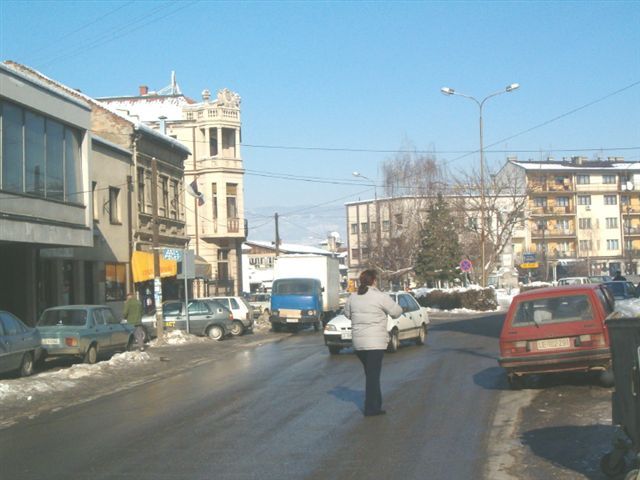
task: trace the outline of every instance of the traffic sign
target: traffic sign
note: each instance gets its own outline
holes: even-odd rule
[[[465,259],[460,262],[460,267],[461,271],[465,272],[470,272],[472,269],[472,264],[470,260],[466,259]]]
[[[528,253],[523,253],[523,262],[526,263],[535,263],[536,261],[536,253],[532,253],[526,252]]]
[[[537,262],[530,262],[528,263],[524,263],[520,264],[520,267],[524,269],[535,269],[539,267],[539,263]]]
[[[182,249],[164,248],[163,251],[163,256],[165,260],[181,261],[182,259]]]

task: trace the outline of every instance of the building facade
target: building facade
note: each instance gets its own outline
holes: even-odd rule
[[[138,96],[110,97],[100,99],[112,108],[138,118],[151,128],[164,132],[190,149],[191,154],[185,162],[184,175],[187,192],[181,199],[184,206],[190,248],[211,265],[212,278],[198,281],[195,295],[210,295],[226,293],[238,294],[243,291],[242,278],[242,244],[247,235],[247,227],[244,215],[244,170],[240,148],[241,136],[240,96],[226,89],[220,90],[214,99],[208,90],[203,90],[201,101],[196,101],[182,94],[173,76],[171,85],[157,92],[150,92],[147,86],[140,87]]]
[[[585,275],[613,274],[617,271],[629,274],[638,274],[638,254],[640,250],[640,163],[625,162],[621,156],[604,160],[590,161],[583,157],[575,157],[561,161],[546,161],[538,162],[509,159],[498,175],[519,176],[526,185],[527,205],[523,235],[512,242],[516,264],[525,263],[525,253],[530,261],[534,257],[548,280],[557,275],[556,268],[582,263]]]

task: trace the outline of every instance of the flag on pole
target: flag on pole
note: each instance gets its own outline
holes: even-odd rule
[[[195,178],[191,183],[187,185],[186,189],[187,193],[197,199],[197,203],[199,207],[205,204],[204,196],[198,189],[197,178]]]

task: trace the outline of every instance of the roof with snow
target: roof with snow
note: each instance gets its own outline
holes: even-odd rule
[[[618,170],[636,170],[640,171],[640,162],[611,161],[599,160],[590,161],[585,159],[580,163],[569,161],[518,161],[510,160],[509,162],[528,171],[535,171],[582,170],[588,169],[599,170],[605,169]]]
[[[279,249],[280,252],[284,254],[310,254],[327,255],[331,256],[334,253],[327,250],[311,246],[294,244],[281,243]],[[274,242],[268,241],[247,241],[243,246],[247,245],[250,249],[251,245],[273,250],[275,251],[275,246]]]
[[[126,113],[137,117],[144,122],[153,122],[158,121],[159,117],[164,116],[170,121],[183,120],[183,107],[195,103],[193,100],[183,95],[167,95],[149,94],[144,96],[124,97],[106,97],[98,99],[103,103],[109,105],[112,109]]]
[[[106,110],[132,124],[135,129],[146,133],[164,142],[169,143],[174,147],[190,155],[191,151],[181,143],[175,139],[156,130],[129,116],[122,112],[115,110],[106,104],[86,95],[44,75],[36,70],[13,61],[4,61],[3,65],[13,71],[27,76],[32,79],[36,79],[50,87],[52,86],[74,97],[82,99],[89,103]]]

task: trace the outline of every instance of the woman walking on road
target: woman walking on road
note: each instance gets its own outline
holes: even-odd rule
[[[402,314],[402,308],[387,294],[379,291],[376,286],[377,275],[375,270],[365,270],[360,274],[357,294],[352,294],[345,303],[344,315],[351,319],[353,346],[358,357],[363,365],[366,379],[364,411],[364,416],[375,416],[387,413],[382,408],[382,398],[380,384],[380,378],[383,356],[389,340],[387,329],[387,313],[395,319]]]

